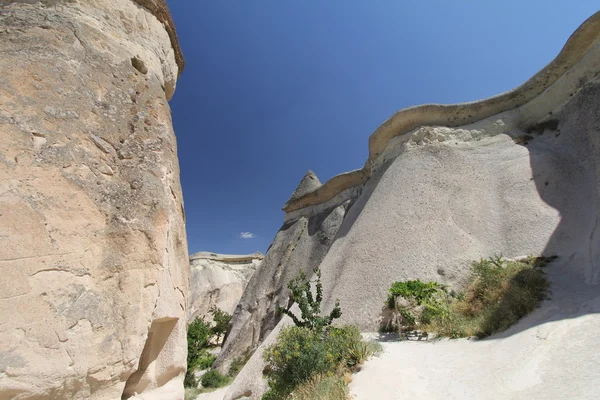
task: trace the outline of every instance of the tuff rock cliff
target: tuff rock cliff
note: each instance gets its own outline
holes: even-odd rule
[[[301,271],[311,275],[314,267],[319,265],[327,252],[342,222],[346,205],[342,204],[321,211],[312,216],[303,216],[294,220],[284,222],[267,252],[263,261],[250,280],[233,315],[232,324],[215,365],[222,372],[227,372],[232,362],[237,359],[243,359],[261,343],[277,324],[281,318],[276,311],[276,305],[287,306],[289,294],[287,283]],[[295,198],[321,186],[320,182],[312,171],[308,171],[291,197]]]
[[[234,312],[237,305],[249,280],[262,261],[264,257],[260,252],[244,255],[217,254],[208,252],[199,252],[190,255],[190,289],[188,314],[190,323],[197,317],[206,317],[210,320],[209,310],[214,306],[230,314]]]
[[[184,63],[165,0],[116,0],[108,2],[85,0],[46,1],[2,0],[0,10],[0,198],[0,399],[98,399],[141,398],[182,399],[186,358],[186,331],[189,269],[176,145],[168,102]]]
[[[435,280],[459,289],[470,271],[470,261],[500,253],[507,257],[530,255],[556,255],[560,258],[548,268],[553,298],[506,334],[490,341],[484,354],[476,347],[461,347],[463,353],[451,352],[429,364],[448,368],[449,363],[463,357],[477,365],[476,376],[486,375],[475,386],[470,364],[461,369],[452,368],[451,378],[438,385],[417,385],[414,392],[395,385],[394,396],[406,391],[407,397],[460,398],[494,397],[497,393],[506,398],[562,398],[566,397],[593,398],[597,395],[588,383],[600,379],[595,352],[586,350],[600,326],[600,291],[600,235],[598,228],[600,209],[600,13],[594,14],[569,39],[558,57],[520,87],[483,101],[453,105],[424,105],[399,111],[377,129],[369,139],[369,157],[363,169],[346,173],[291,198],[284,207],[286,228],[320,215],[327,210],[340,210],[333,234],[314,262],[320,263],[325,296],[324,309],[331,309],[336,298],[340,299],[343,313],[340,323],[358,324],[364,331],[376,331],[384,316],[383,308],[390,283],[410,279]],[[241,308],[225,347],[252,348],[264,340],[224,397],[229,400],[243,396],[256,399],[264,392],[262,349],[274,341],[286,318],[274,328],[275,317],[258,320],[253,315],[271,315],[255,305],[271,300],[276,292],[284,302],[285,291],[268,291],[264,286],[249,285],[243,296],[247,304]],[[259,282],[276,282],[278,288],[299,269],[294,263],[262,263]],[[295,242],[279,232],[265,260],[280,255]],[[410,383],[430,373],[416,361],[406,367]],[[238,331],[254,332],[241,347]],[[235,353],[224,353],[219,359],[222,365]],[[315,266],[298,259],[303,268]],[[246,328],[248,319],[253,321],[252,330]],[[356,393],[367,399],[373,393]],[[569,380],[560,377],[567,370]],[[352,206],[343,213],[344,204]],[[506,360],[512,361],[507,371]]]

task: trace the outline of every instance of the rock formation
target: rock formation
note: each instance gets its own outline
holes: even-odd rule
[[[0,0],[0,136],[0,269],[3,276],[0,283],[0,399],[97,399],[142,398],[182,399],[186,360],[186,338],[188,275],[189,269],[176,145],[168,102],[184,63],[165,0],[49,1]]]
[[[322,210],[311,216],[304,216],[284,223],[267,252],[263,261],[250,280],[232,318],[232,327],[228,333],[221,352],[215,364],[217,368],[223,372],[227,372],[232,362],[236,359],[246,357],[247,353],[255,349],[278,323],[281,317],[276,312],[276,305],[287,306],[289,294],[287,283],[302,270],[307,273],[311,273],[312,269],[320,264],[335,236],[345,213],[345,204]],[[294,198],[320,186],[319,180],[312,171],[308,171],[292,196]]]
[[[250,278],[265,257],[259,252],[247,255],[228,255],[205,252],[199,252],[190,256],[190,290],[188,316],[189,322],[198,317],[206,316],[210,320],[209,310],[215,306],[232,315]]]
[[[592,285],[600,282],[600,240],[597,228],[600,211],[600,49],[600,12],[586,21],[569,39],[557,58],[519,88],[485,100],[455,105],[425,105],[399,111],[374,132],[369,141],[369,158],[363,169],[340,175],[322,185],[290,199],[285,206],[287,225],[346,203],[353,202],[321,264],[326,311],[339,297],[343,313],[341,323],[354,323],[367,330],[378,330],[387,289],[393,281],[411,279],[434,280],[459,288],[469,272],[470,261],[500,253],[507,257],[530,255],[559,255],[559,260],[548,269],[552,284],[553,300],[512,331],[516,336],[529,327],[557,321],[571,335],[563,335],[563,340],[578,336],[577,324],[568,324],[568,319],[588,314],[585,337],[593,337],[600,310],[600,297]],[[224,398],[231,399],[243,395],[258,399],[265,386],[258,383],[262,369],[261,345]],[[563,386],[589,387],[585,381],[600,379],[594,353],[581,351],[576,362],[586,374]],[[544,386],[528,392],[536,398],[554,398],[552,388],[565,383],[560,377],[540,372]],[[552,360],[570,360],[568,346],[552,346]],[[286,274],[265,262],[260,270],[264,280]],[[546,351],[544,341],[527,332],[523,340],[536,340],[535,352]],[[252,298],[253,286],[249,285],[242,298]],[[274,331],[265,341],[273,341]]]

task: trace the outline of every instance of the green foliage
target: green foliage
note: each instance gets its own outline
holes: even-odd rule
[[[188,367],[184,381],[184,386],[189,387],[196,387],[198,383],[196,378],[194,376],[194,370],[199,367],[200,362],[206,354],[206,348],[209,342],[211,334],[211,329],[209,324],[203,318],[197,317],[188,327],[187,337],[188,353],[187,361]]]
[[[414,330],[419,324],[427,322],[433,318],[445,316],[448,312],[444,299],[446,296],[445,286],[435,282],[423,282],[419,280],[409,280],[411,281],[394,282],[388,291],[389,293],[386,303],[388,308],[397,310],[399,327],[403,330]],[[410,306],[397,304],[397,298],[403,298],[410,303]],[[419,315],[414,315],[416,311]]]
[[[221,336],[225,334],[229,326],[229,324],[233,316],[220,309],[214,306],[208,311],[212,314],[215,325],[211,329],[212,334],[216,336],[216,342],[218,343]]]
[[[414,300],[419,305],[428,302],[437,293],[445,287],[437,282],[431,282],[425,283],[419,280],[409,280],[411,281],[395,282],[393,283],[389,290],[390,295],[394,297],[403,297],[407,299]]]
[[[196,368],[200,370],[208,369],[208,368],[212,367],[213,364],[216,359],[216,355],[206,352],[204,352],[199,358],[197,363],[196,364]]]
[[[382,353],[383,349],[381,345],[377,342],[366,342],[362,340],[357,342],[353,343],[348,347],[346,359],[346,365],[352,370],[359,368],[364,362],[372,356],[376,356]]]
[[[455,309],[467,320],[477,321],[476,325],[463,330],[464,335],[488,336],[494,333],[503,331],[516,323],[519,319],[533,311],[542,301],[548,297],[549,285],[542,267],[555,258],[539,257],[516,261],[507,260],[500,257],[495,257],[472,264],[474,277],[464,291],[464,299],[455,305]]]
[[[202,390],[195,387],[186,387],[185,389],[184,396],[184,400],[196,400],[198,396],[202,393]]]
[[[321,279],[321,273],[319,269],[315,267],[314,272],[317,277],[316,286],[316,296],[313,296],[310,280],[306,276],[304,272],[300,271],[299,275],[288,283],[288,287],[291,292],[290,297],[291,303],[297,304],[301,312],[301,317],[299,318],[288,309],[284,309],[278,306],[277,311],[287,315],[293,320],[296,326],[306,328],[320,332],[332,325],[333,320],[341,316],[341,309],[339,304],[339,300],[336,300],[333,310],[326,316],[321,316],[321,304],[323,297]]]
[[[349,391],[347,382],[343,373],[338,374],[323,374],[317,375],[301,385],[294,390],[293,395],[293,400],[347,400],[349,395]]]
[[[230,378],[221,374],[216,370],[210,370],[203,374],[201,378],[201,383],[204,388],[217,388],[225,386],[230,382]]]
[[[270,368],[269,375],[269,383],[272,390],[280,394],[289,393],[298,385],[308,380],[316,374],[329,372],[336,367],[336,356],[332,351],[330,344],[325,340],[321,334],[305,327],[293,326],[282,329],[276,343],[265,350],[264,357]]]
[[[302,272],[287,285],[291,292],[290,299],[297,304],[302,315],[298,317],[288,310],[277,308],[280,312],[290,316],[296,325],[284,328],[280,332],[276,343],[266,348],[263,356],[267,364],[266,372],[270,389],[263,395],[262,400],[303,399],[346,399],[347,383],[342,377],[350,371],[355,369],[371,355],[376,354],[380,351],[380,347],[363,342],[359,329],[354,326],[332,327],[333,320],[341,316],[341,310],[337,299],[334,308],[327,316],[321,316],[321,304],[323,297],[320,271],[316,268],[314,272],[317,277],[314,297],[310,282]]]
[[[549,284],[541,268],[557,257],[532,257],[522,260],[507,260],[498,255],[472,263],[472,277],[465,289],[459,294],[448,293],[445,287],[434,282],[425,283],[418,281],[395,282],[390,290],[392,301],[388,299],[387,304],[397,308],[402,320],[401,328],[413,329],[417,326],[424,330],[436,332],[439,336],[447,336],[452,338],[474,336],[483,337],[506,330],[524,316],[533,311],[548,294]],[[401,296],[411,302],[411,310],[404,306],[396,306],[396,296]]]
[[[339,374],[344,371],[351,371],[356,369],[371,356],[381,353],[381,345],[373,343],[367,343],[363,341],[358,328],[354,326],[332,327],[326,332],[319,332],[303,327],[293,326],[282,329],[276,343],[265,350],[264,357],[268,365],[268,377],[270,390],[264,399],[284,399],[292,392],[296,393],[295,389],[319,375],[326,375]]]
[[[231,377],[235,377],[241,370],[248,361],[252,355],[253,352],[249,351],[242,356],[234,359],[231,364],[228,374]]]
[[[214,325],[209,324],[203,317],[197,317],[188,327],[187,337],[188,353],[187,363],[188,367],[184,381],[184,386],[192,388],[199,386],[197,380],[194,376],[194,371],[210,368],[214,362],[216,357],[206,351],[212,339],[216,337],[217,344],[221,335],[225,333],[227,329],[232,316],[215,306],[209,311],[213,315]]]
[[[203,354],[203,349],[207,347],[211,336],[211,327],[203,318],[197,317],[188,327],[187,339],[188,349],[188,364],[194,364],[197,359]]]
[[[193,370],[188,367],[186,374],[184,378],[184,387],[189,388],[197,388],[198,384],[198,380],[197,379],[194,375]]]

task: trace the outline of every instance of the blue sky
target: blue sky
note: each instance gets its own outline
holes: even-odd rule
[[[168,0],[187,63],[171,103],[177,140],[186,213],[189,250],[231,253],[265,252],[283,221],[282,207],[308,168],[313,170],[323,182],[336,174],[361,167],[367,157],[368,136],[386,119],[400,108],[425,103],[452,103],[482,99],[518,86],[554,58],[572,32],[599,8],[597,0],[491,1],[461,0],[448,1],[252,0]]]

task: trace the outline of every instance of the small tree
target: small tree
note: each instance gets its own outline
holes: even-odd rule
[[[197,317],[188,327],[187,337],[188,353],[187,361],[188,367],[185,379],[185,385],[189,387],[193,387],[197,386],[197,383],[193,373],[199,362],[204,354],[210,338],[210,326],[203,318]]]
[[[296,326],[306,328],[318,332],[329,329],[334,319],[340,318],[342,313],[340,308],[339,299],[336,299],[334,307],[328,316],[321,316],[321,303],[323,299],[323,295],[320,270],[317,266],[313,271],[317,277],[315,290],[316,292],[316,297],[313,296],[310,280],[306,276],[306,274],[301,270],[297,277],[293,279],[287,284],[291,292],[290,296],[291,304],[286,310],[277,305],[277,311],[287,315],[292,319]],[[297,303],[302,315],[298,317],[290,311],[292,304]]]
[[[218,345],[221,335],[225,334],[228,328],[230,322],[232,318],[232,315],[227,313],[219,308],[214,306],[208,311],[212,314],[215,325],[211,327],[211,331],[216,337],[216,341]]]

